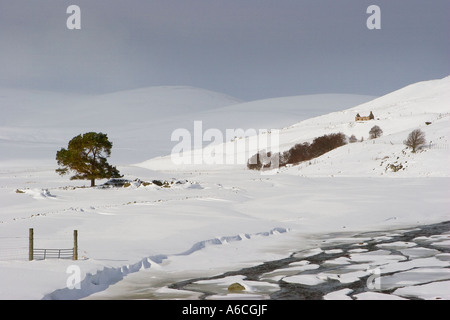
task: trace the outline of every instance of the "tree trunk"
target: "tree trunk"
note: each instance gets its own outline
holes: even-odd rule
[[[95,179],[91,179],[91,187],[95,187]]]

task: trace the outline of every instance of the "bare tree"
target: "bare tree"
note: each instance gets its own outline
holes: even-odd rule
[[[369,132],[370,138],[371,139],[375,139],[381,136],[383,133],[382,129],[378,126],[377,125],[373,126]]]
[[[414,130],[409,134],[407,139],[403,142],[406,146],[412,148],[412,152],[415,153],[417,149],[422,147],[422,146],[426,144],[425,133],[419,129],[415,129],[417,130]]]

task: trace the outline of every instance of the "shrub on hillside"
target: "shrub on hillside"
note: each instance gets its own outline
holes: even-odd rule
[[[295,164],[315,158],[338,147],[342,146],[346,144],[346,136],[342,133],[337,133],[335,134],[330,134],[315,138],[311,144],[306,142],[297,144],[288,150],[278,155],[279,159],[279,166],[282,167],[291,164]],[[271,153],[265,153],[265,151],[261,151],[248,159],[247,165],[248,169],[259,170],[263,168],[268,168],[273,166],[270,160],[271,159]]]
[[[310,147],[311,147],[309,143],[305,142],[306,143],[298,144],[294,145],[292,148],[285,152],[284,152],[282,157],[285,163],[288,164],[293,164],[297,163],[311,159],[310,151]]]
[[[383,132],[383,130],[378,126],[376,125],[372,127],[369,132],[370,139],[375,139],[382,136]]]
[[[314,139],[310,147],[310,153],[312,158],[315,158],[334,149],[346,144],[346,136],[342,133],[335,134],[330,134],[319,137]]]
[[[247,163],[247,167],[250,169],[255,170],[259,170],[263,168],[270,168],[272,165],[272,156],[271,152],[266,153],[266,152],[267,151],[264,150],[260,151],[248,159]]]

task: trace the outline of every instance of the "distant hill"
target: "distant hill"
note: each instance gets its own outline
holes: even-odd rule
[[[443,79],[427,81],[413,84],[384,96],[349,108],[304,120],[279,130],[280,151],[287,150],[297,143],[310,142],[315,138],[327,134],[341,132],[348,136],[354,135],[359,140],[365,141],[346,145],[311,161],[287,169],[283,168],[280,172],[309,176],[372,176],[393,175],[390,164],[396,166],[402,163],[402,168],[394,176],[450,176],[450,150],[449,146],[450,130],[450,76]],[[245,150],[247,158],[258,151],[254,147],[258,136],[254,136],[205,149],[202,153],[219,155],[230,149],[230,144],[235,144],[237,150]],[[412,155],[405,148],[403,142],[413,129],[422,129],[426,134],[427,148],[422,152]],[[174,166],[169,155],[149,160],[138,165],[148,168],[189,170],[189,166]],[[377,124],[383,131],[382,137],[369,141],[369,130]],[[373,112],[375,119],[368,121],[354,121],[358,112],[361,116],[368,115]],[[276,100],[266,100],[264,104],[273,103],[274,108],[278,105]],[[222,157],[236,157],[232,154],[227,154]],[[202,152],[197,152],[197,158]]]
[[[99,131],[107,133],[113,144],[111,163],[126,164],[139,162],[150,158],[169,154],[176,143],[170,140],[172,132],[178,128],[193,130],[194,120],[202,120],[205,128],[216,128],[223,131],[227,128],[274,128],[288,125],[293,122],[355,105],[365,101],[369,101],[372,97],[354,95],[317,95],[279,98],[250,102],[244,102],[224,94],[198,88],[182,86],[159,86],[98,95],[83,95],[9,89],[0,89],[0,150],[0,165],[27,166],[40,164],[55,165],[55,154],[61,147],[65,147],[70,139],[79,134],[90,131]]]

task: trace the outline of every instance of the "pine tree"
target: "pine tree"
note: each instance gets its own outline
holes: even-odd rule
[[[61,175],[67,174],[71,171],[76,173],[69,179],[74,180],[91,180],[91,187],[95,186],[95,179],[113,178],[117,178],[121,177],[119,171],[108,163],[106,158],[111,156],[112,143],[108,139],[107,135],[102,133],[89,132],[82,135],[81,134],[73,138],[69,143],[67,149],[62,148],[57,152],[56,157],[57,162],[60,167],[55,171]]]

